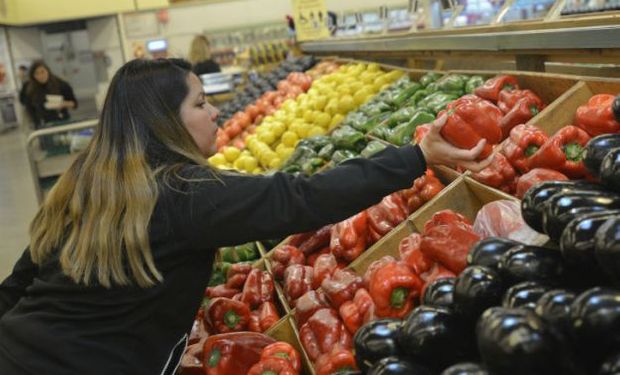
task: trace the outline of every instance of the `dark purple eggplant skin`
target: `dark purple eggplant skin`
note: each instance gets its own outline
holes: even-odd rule
[[[535,281],[553,286],[561,284],[565,276],[565,263],[559,250],[542,247],[522,245],[513,248],[504,254],[501,259],[499,269],[500,273],[507,281],[511,285],[525,281]]]
[[[365,375],[432,375],[431,371],[425,367],[411,361],[405,358],[393,357],[386,357],[375,363],[368,371]]]
[[[595,249],[594,254],[599,267],[602,269],[608,279],[618,287],[620,287],[620,216],[616,215],[608,220],[600,226],[595,235]]]
[[[422,301],[422,305],[441,306],[449,308],[453,308],[453,302],[454,286],[457,279],[453,277],[448,278],[441,278],[435,280],[425,288],[424,295]]]
[[[497,269],[502,255],[513,247],[521,244],[519,242],[504,238],[496,237],[488,237],[478,242],[472,246],[467,256],[467,261],[468,265],[477,265],[489,267],[495,269]]]
[[[613,113],[616,120],[616,121],[620,122],[620,95],[617,95],[615,99],[612,104],[612,113]]]
[[[543,233],[542,204],[554,195],[560,193],[567,193],[577,191],[587,191],[591,190],[598,191],[604,190],[600,185],[584,181],[544,181],[534,186],[527,191],[521,203],[522,215],[525,222],[533,229],[540,233]]]
[[[619,350],[607,358],[602,364],[598,375],[620,375],[620,350]]]
[[[600,178],[602,183],[611,190],[616,192],[620,192],[620,147],[613,149],[609,151],[603,159],[600,169]]]
[[[599,228],[610,218],[616,216],[620,216],[620,210],[610,210],[581,215],[578,216],[567,225],[563,232],[559,243],[562,254],[568,266],[576,268],[583,272],[586,272],[592,275],[600,272],[595,255],[595,236]]]
[[[555,289],[547,292],[540,297],[537,302],[534,310],[536,314],[552,327],[555,331],[560,333],[564,337],[568,337],[571,327],[571,306],[576,296],[574,293],[563,289]]]
[[[584,164],[590,173],[595,177],[600,177],[600,169],[603,159],[611,149],[620,147],[620,134],[605,134],[592,138],[586,145],[584,153]]]
[[[454,307],[455,311],[467,320],[476,320],[484,310],[492,306],[499,305],[503,294],[506,288],[503,280],[498,272],[488,267],[480,266],[468,266],[456,279],[454,291]]]
[[[440,375],[489,375],[482,365],[475,363],[468,362],[466,363],[461,363],[453,365],[443,371]]]
[[[540,297],[550,289],[549,287],[539,283],[538,282],[526,281],[514,285],[508,289],[504,295],[502,302],[502,306],[506,308],[522,308],[534,310]]]

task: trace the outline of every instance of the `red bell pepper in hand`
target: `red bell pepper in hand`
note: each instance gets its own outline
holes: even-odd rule
[[[488,100],[495,102],[499,101],[499,96],[502,91],[507,91],[519,89],[518,81],[515,77],[508,75],[499,75],[495,77],[488,80],[481,86],[480,86],[474,90],[474,94],[479,97]]]
[[[278,358],[286,360],[289,362],[295,371],[300,372],[301,370],[301,358],[299,353],[290,343],[279,341],[269,345],[263,349],[261,356],[261,361],[270,358]]]
[[[344,302],[352,300],[357,290],[362,287],[362,278],[354,273],[352,270],[344,269],[335,272],[331,278],[323,280],[321,287],[332,306],[337,310]]]
[[[518,179],[516,195],[519,199],[523,199],[526,192],[533,186],[541,182],[546,181],[564,181],[569,179],[565,175],[557,171],[549,169],[540,168],[536,168],[523,175]]]
[[[351,350],[337,347],[328,353],[321,355],[318,359],[315,366],[316,374],[319,375],[331,375],[338,374],[348,370],[353,371],[358,370],[355,358]]]
[[[370,282],[369,292],[375,304],[377,317],[382,318],[402,318],[410,312],[414,306],[414,299],[418,297],[422,288],[423,284],[422,280],[415,274],[411,271],[407,265],[401,262],[389,263],[378,269],[374,272]]]
[[[472,95],[467,95],[449,104],[446,111],[441,112],[437,117],[441,117],[446,112],[448,117],[440,132],[444,139],[456,147],[464,149],[470,149],[474,147],[483,139],[487,141],[482,151],[477,160],[483,160],[491,154],[494,145],[502,141],[502,131],[500,127],[500,121],[503,115],[500,109],[488,101],[476,97]]]
[[[381,202],[367,209],[368,221],[370,232],[380,236],[377,238],[372,237],[373,243],[388,233],[399,224],[406,219],[408,214],[406,205],[403,201],[399,193],[393,193],[383,198]]]
[[[372,298],[367,290],[363,288],[357,290],[353,299],[342,304],[339,309],[339,315],[347,328],[351,334],[355,334],[358,329],[364,324],[376,318],[375,311],[376,307]]]
[[[476,242],[480,240],[480,236],[473,231],[473,227],[465,222],[461,221],[455,221],[450,223],[431,226],[429,230],[425,230],[420,248],[423,253],[430,258],[440,263],[454,273],[459,274],[466,266],[466,257],[471,246]]]
[[[295,301],[307,292],[312,290],[313,278],[313,267],[295,264],[290,266],[285,270],[284,277],[284,292],[291,306],[294,305]]]
[[[250,307],[254,308],[267,301],[272,301],[274,292],[274,283],[271,275],[267,272],[262,271],[258,269],[253,269],[248,276],[242,292],[241,301],[247,303]]]
[[[222,297],[211,299],[207,313],[207,325],[212,328],[218,333],[226,333],[246,330],[250,319],[250,309],[246,303]]]
[[[235,295],[240,292],[240,290],[231,288],[224,284],[213,287],[207,287],[205,290],[205,297],[212,298],[222,297],[231,298]]]
[[[279,321],[280,317],[276,307],[272,302],[267,301],[262,304],[259,308],[251,313],[249,325],[249,330],[255,332],[265,332]]]
[[[516,186],[516,179],[517,175],[515,170],[504,155],[500,153],[496,153],[492,162],[489,166],[478,172],[472,174],[472,178],[484,184],[498,189],[510,194],[514,193]]]
[[[330,248],[332,253],[339,259],[350,262],[357,258],[366,248],[368,225],[368,216],[366,211],[363,211],[345,220],[334,225],[331,229],[331,233]]]
[[[423,254],[420,249],[422,237],[419,233],[412,233],[412,234],[402,239],[399,245],[399,249],[400,259],[411,268],[414,273],[420,275],[430,270],[434,263],[434,261]]]
[[[300,327],[307,322],[308,319],[317,311],[321,309],[330,307],[325,295],[323,291],[315,291],[313,290],[306,293],[301,297],[297,300],[295,312],[295,318],[298,327]]]
[[[316,361],[321,354],[329,353],[334,347],[339,346],[346,349],[352,349],[352,337],[338,316],[335,310],[326,308],[316,311],[300,329],[300,340],[307,353],[310,360]]]
[[[317,258],[313,268],[313,289],[318,289],[323,281],[324,280],[331,277],[335,272],[338,268],[338,263],[335,256],[332,254],[323,254]]]
[[[545,106],[543,102],[538,95],[537,95],[532,91],[528,89],[522,90],[505,90],[500,92],[498,102],[498,106],[503,113],[507,114],[523,99],[527,99],[527,102],[534,107],[532,111],[536,113],[531,113],[532,117],[542,110]]]
[[[426,233],[436,226],[451,224],[459,223],[463,223],[467,225],[473,230],[471,221],[461,214],[448,209],[437,212],[434,214],[430,220],[425,223],[424,228],[424,233]]]
[[[299,375],[299,372],[294,370],[290,363],[284,359],[273,357],[260,361],[250,368],[247,375]]]
[[[370,283],[373,276],[376,271],[381,268],[387,264],[398,262],[395,258],[391,256],[383,256],[383,257],[371,263],[368,267],[364,274],[363,279],[363,284],[367,291],[370,287]]]
[[[319,250],[326,246],[330,243],[331,230],[332,224],[327,225],[312,233],[312,235],[296,247],[306,255],[310,254]]]
[[[534,126],[528,125],[519,125],[511,130],[509,138],[502,144],[502,152],[514,168],[521,173],[527,173],[530,169],[530,159],[549,138],[542,130]]]
[[[615,96],[608,94],[599,94],[592,97],[588,100],[587,104],[578,107],[575,116],[575,124],[579,127],[587,132],[592,137],[603,134],[610,133],[616,133],[620,132],[620,123],[615,118],[613,113],[612,106]]]
[[[304,253],[297,248],[293,246],[289,245],[284,245],[274,250],[271,259],[271,263],[272,271],[274,276],[277,280],[281,280],[283,278],[285,269],[289,266],[293,264],[305,264],[305,257]]]
[[[423,139],[430,131],[431,124],[424,124],[416,127],[414,135],[415,143],[419,144]]]
[[[216,375],[247,374],[250,368],[260,360],[262,350],[267,346],[274,343],[274,339],[260,333],[250,332],[237,332],[211,336],[205,341],[203,349],[203,356],[204,370],[207,375]]]
[[[590,137],[585,131],[575,126],[570,125],[561,129],[552,136],[548,140],[530,159],[530,166],[533,168],[544,168],[553,169],[561,172],[570,178],[576,179],[586,177],[588,174],[583,161],[585,147]]]
[[[313,267],[314,267],[316,260],[322,255],[327,254],[331,254],[331,250],[329,246],[327,246],[322,249],[309,255],[306,259],[306,265]]]

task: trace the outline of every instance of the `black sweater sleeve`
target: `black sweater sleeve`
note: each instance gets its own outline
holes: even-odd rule
[[[0,317],[13,308],[20,298],[25,295],[26,288],[31,285],[38,271],[38,267],[32,262],[29,249],[26,249],[14,267],[12,272],[0,285]]]
[[[235,175],[223,174],[220,181],[208,180],[193,182],[191,192],[187,194],[179,194],[175,200],[176,215],[178,228],[194,246],[213,247],[242,243],[249,241],[281,237],[289,234],[313,230],[327,224],[340,221],[378,202],[385,196],[395,191],[410,187],[415,179],[424,173],[426,164],[419,146],[408,145],[400,148],[390,147],[369,159],[356,158],[345,162],[331,170],[308,177],[295,177],[282,173],[266,176]]]
[[[74,110],[78,107],[78,102],[74,94],[74,92],[72,88],[67,82],[63,81],[61,81],[60,86],[61,95],[63,96],[64,100],[69,101],[73,101],[75,104]]]

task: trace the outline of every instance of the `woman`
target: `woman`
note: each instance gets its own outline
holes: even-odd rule
[[[0,374],[174,374],[209,277],[216,248],[311,230],[343,219],[381,200],[385,195],[408,186],[424,172],[427,164],[461,164],[475,170],[484,166],[473,161],[482,149],[483,142],[470,151],[452,147],[439,136],[442,120],[438,121],[420,146],[389,147],[371,159],[353,159],[332,170],[303,179],[280,173],[268,177],[216,172],[207,166],[206,157],[215,153],[217,110],[205,101],[200,81],[187,62],[164,58],[156,61],[133,60],[121,68],[112,80],[93,141],[55,185],[32,222],[30,245],[0,288]]]
[[[36,128],[38,128],[45,123],[57,121],[67,121],[70,117],[68,110],[77,108],[78,102],[70,85],[66,82],[52,74],[48,66],[42,61],[35,61],[30,68],[28,76],[29,80],[24,85],[20,94],[20,101],[26,108]]]
[[[199,76],[203,74],[213,73],[217,73],[221,71],[220,67],[211,57],[209,42],[207,38],[202,35],[197,35],[192,41],[189,56],[189,60],[193,66],[192,71]]]

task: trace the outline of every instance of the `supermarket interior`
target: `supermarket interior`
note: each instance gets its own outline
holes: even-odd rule
[[[0,374],[331,375],[538,375],[620,375],[620,0],[0,0]]]

